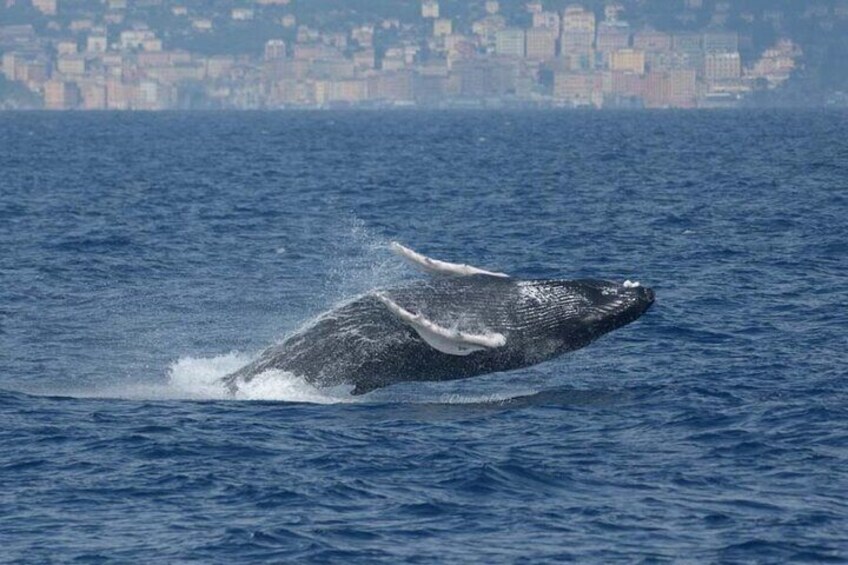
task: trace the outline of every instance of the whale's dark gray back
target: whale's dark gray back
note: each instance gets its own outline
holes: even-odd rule
[[[491,372],[508,370],[531,365],[585,345],[597,337],[638,317],[654,301],[651,291],[630,289],[604,281],[527,281],[481,275],[457,278],[438,278],[380,291],[399,306],[440,326],[478,335],[497,334],[506,338],[503,346],[461,355],[451,355],[434,349],[411,327],[396,316],[373,294],[366,295],[320,316],[314,323],[291,336],[282,343],[265,351],[258,360],[225,379],[234,389],[240,379],[247,380],[266,370],[275,369],[291,372],[321,386],[331,386],[346,383],[355,385],[355,393],[361,393],[401,381],[458,379]]]

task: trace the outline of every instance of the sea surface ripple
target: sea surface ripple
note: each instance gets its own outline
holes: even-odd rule
[[[530,562],[848,561],[848,115],[844,112],[400,112],[86,114],[0,113],[0,561],[11,562]],[[637,279],[655,289],[658,301],[647,315],[578,352],[529,369],[450,383],[403,384],[353,398],[345,390],[319,391],[285,374],[266,381],[244,401],[227,400],[215,381],[329,307],[366,290],[415,277],[385,249],[395,239],[428,254],[527,277]]]

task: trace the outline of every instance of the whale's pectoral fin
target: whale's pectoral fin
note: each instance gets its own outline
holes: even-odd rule
[[[389,249],[412,265],[430,274],[449,276],[460,276],[483,275],[505,278],[509,278],[508,274],[489,271],[465,264],[451,263],[430,258],[400,244],[396,242],[392,242]]]
[[[414,329],[419,336],[429,345],[439,351],[450,355],[465,356],[477,351],[487,350],[503,346],[506,342],[506,338],[500,333],[482,334],[475,334],[444,328],[425,318],[420,314],[413,314],[384,295],[377,293],[376,297],[387,307],[389,311],[402,321]]]

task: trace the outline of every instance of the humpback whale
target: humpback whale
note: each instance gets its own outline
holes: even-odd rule
[[[371,291],[317,317],[313,323],[263,352],[257,359],[221,380],[231,394],[236,394],[240,386],[267,370],[282,370],[301,377],[318,387],[353,385],[352,395],[363,394],[398,382],[454,380],[530,366],[585,346],[599,337],[639,318],[654,303],[654,291],[629,280],[622,283],[591,279],[569,280],[524,280],[465,264],[451,263],[427,257],[395,242],[389,246],[395,254],[429,275],[427,279],[393,287]]]

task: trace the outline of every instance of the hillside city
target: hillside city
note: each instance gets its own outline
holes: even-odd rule
[[[1,109],[108,110],[464,107],[665,108],[704,108],[767,105],[846,105],[845,80],[828,69],[844,63],[839,50],[824,42],[848,29],[848,0],[814,2],[743,2],[697,0],[582,2],[481,0],[465,2],[445,0],[331,2],[327,0],[0,0]]]

